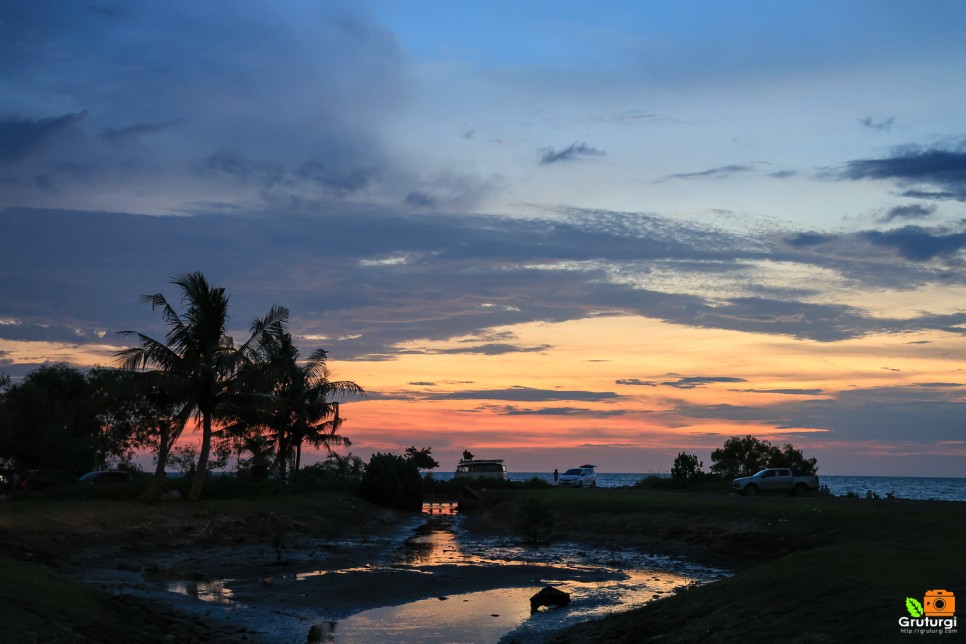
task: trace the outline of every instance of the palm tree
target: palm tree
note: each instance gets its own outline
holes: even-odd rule
[[[321,348],[314,351],[306,362],[301,363],[299,350],[293,343],[291,334],[286,331],[284,321],[270,325],[252,326],[252,333],[259,338],[252,345],[247,365],[241,377],[248,392],[247,404],[238,406],[239,416],[235,429],[268,431],[276,446],[276,462],[279,484],[286,479],[288,461],[292,457],[295,474],[299,470],[302,445],[307,442],[317,447],[347,446],[351,444],[348,438],[337,433],[343,422],[339,412],[339,403],[331,398],[341,395],[364,395],[364,390],[352,381],[330,381],[326,361],[327,352]]]
[[[300,466],[302,445],[307,442],[316,448],[323,446],[331,453],[331,447],[337,445],[348,447],[351,443],[348,438],[337,433],[345,421],[340,414],[340,403],[332,398],[353,395],[365,395],[363,388],[351,381],[331,381],[326,363],[327,353],[324,349],[318,349],[311,354],[308,362],[301,366],[304,383],[300,397],[301,402],[298,406],[297,422],[291,428],[292,444],[295,449],[295,457],[294,470],[297,476]]]
[[[169,329],[163,342],[136,331],[122,331],[121,335],[137,337],[140,345],[120,351],[115,355],[123,369],[132,370],[150,368],[166,374],[169,385],[183,406],[177,417],[186,420],[192,411],[201,424],[202,439],[195,476],[188,497],[193,500],[200,498],[208,468],[213,421],[221,403],[230,395],[238,367],[253,338],[239,349],[235,349],[233,339],[226,333],[228,301],[224,288],[211,287],[200,271],[175,277],[171,282],[181,289],[181,301],[185,308],[183,315],[178,313],[161,293],[142,296],[141,300],[151,305],[152,310],[161,309],[163,319]],[[267,327],[276,320],[287,318],[287,309],[274,307],[261,323]]]

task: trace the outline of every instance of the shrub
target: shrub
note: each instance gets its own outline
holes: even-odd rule
[[[422,508],[422,482],[417,465],[413,460],[392,453],[375,453],[371,457],[362,477],[359,492],[362,497],[371,502],[381,505],[419,512]]]
[[[537,499],[532,498],[525,501],[517,518],[516,529],[523,534],[527,542],[532,545],[544,544],[550,542],[553,520],[553,514],[547,505]]]

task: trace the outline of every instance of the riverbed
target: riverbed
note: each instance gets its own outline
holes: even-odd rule
[[[347,644],[357,642],[492,642],[533,641],[554,630],[642,605],[729,574],[725,571],[631,550],[602,549],[576,543],[557,542],[537,547],[504,537],[478,534],[466,529],[462,517],[451,508],[437,507],[401,525],[393,535],[339,540],[280,534],[271,544],[195,546],[149,552],[106,544],[83,551],[74,561],[76,575],[113,593],[136,596],[173,609],[193,613],[225,628],[225,641]],[[549,585],[571,594],[569,606],[531,612],[529,597]]]

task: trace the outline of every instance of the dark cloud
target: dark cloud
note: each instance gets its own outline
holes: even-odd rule
[[[513,353],[523,353],[544,352],[551,348],[551,345],[542,345],[531,347],[522,347],[515,345],[500,343],[492,343],[467,347],[463,347],[439,350],[432,353],[445,354],[466,354],[489,355],[501,355]]]
[[[422,208],[428,208],[436,206],[436,200],[431,196],[422,192],[415,191],[408,194],[407,195],[404,200],[406,204]]]
[[[959,384],[937,386],[917,385],[848,390],[840,392],[825,399],[786,402],[775,405],[755,407],[736,405],[681,405],[675,408],[674,413],[693,418],[711,418],[732,421],[766,423],[782,429],[817,429],[829,432],[829,437],[835,441],[868,440],[924,442],[947,440],[962,440],[962,419],[966,409],[963,394],[966,386]]]
[[[920,219],[928,217],[934,214],[938,208],[934,205],[909,204],[911,205],[897,206],[891,208],[876,220],[882,223],[890,223],[897,219]]]
[[[245,184],[250,182],[266,186],[277,185],[285,176],[284,166],[279,163],[260,161],[247,158],[243,155],[226,152],[220,152],[208,156],[197,169],[198,175],[205,178],[218,177],[229,177]]]
[[[751,244],[728,233],[651,215],[594,211],[563,211],[547,220],[337,211],[312,217],[287,213],[152,217],[120,214],[19,209],[0,211],[0,318],[18,322],[0,326],[0,338],[91,342],[106,330],[102,343],[120,345],[114,330],[132,329],[160,332],[160,320],[137,300],[142,293],[171,292],[170,276],[197,269],[232,294],[233,328],[242,329],[274,303],[291,309],[294,335],[325,345],[339,359],[390,360],[404,351],[422,353],[439,350],[432,343],[474,337],[444,351],[481,355],[547,351],[547,346],[518,343],[512,336],[487,331],[526,322],[557,322],[603,315],[638,315],[679,325],[833,341],[871,334],[937,329],[962,335],[966,314],[929,315],[898,319],[880,318],[846,304],[816,304],[806,284],[771,288],[758,297],[721,292],[712,297],[665,288],[660,281],[643,285],[614,278],[614,274],[664,272],[685,283],[743,275],[749,263],[763,260],[795,262],[841,273],[858,285],[918,288],[933,281],[957,279],[953,266],[940,274],[922,264],[893,263],[883,272],[883,243],[908,254],[939,234],[920,233],[918,244],[903,237],[829,236],[827,243],[800,254],[794,244],[780,243],[764,253],[762,243]],[[222,166],[255,182],[259,174],[245,165],[232,166]],[[955,237],[940,242],[944,253],[963,242]],[[627,377],[617,384],[647,386],[652,382]]]
[[[789,170],[781,170],[769,174],[770,177],[778,179],[784,179],[792,177],[797,176],[798,172]]]
[[[343,196],[365,189],[370,183],[372,172],[361,168],[351,168],[312,160],[304,162],[293,172],[288,171],[283,163],[264,160],[254,160],[243,155],[227,152],[220,152],[207,157],[197,168],[197,174],[204,178],[228,178],[244,184],[253,184],[268,189],[279,187],[292,190],[299,185],[310,184],[322,190],[321,194]]]
[[[142,123],[114,128],[105,128],[102,135],[106,139],[112,141],[117,141],[147,135],[159,133],[182,124],[186,121],[182,119],[174,119],[163,122],[157,123]]]
[[[327,190],[340,194],[346,194],[358,191],[367,187],[370,183],[372,171],[361,168],[348,168],[330,165],[316,160],[311,160],[302,164],[296,172],[296,176],[300,179],[311,181]]]
[[[34,119],[26,118],[12,118],[0,119],[0,163],[11,163],[21,161],[60,133],[72,127],[84,118],[86,112],[78,112],[55,117]]]
[[[668,175],[662,178],[661,181],[671,179],[690,179],[713,178],[724,178],[735,174],[748,172],[753,170],[752,166],[744,165],[732,164],[702,171],[687,173],[679,173]]]
[[[666,381],[660,382],[661,385],[684,389],[691,389],[705,386],[709,384],[720,383],[735,383],[746,382],[744,378],[728,377],[719,377],[698,376],[694,377],[682,377],[676,380]]]
[[[148,212],[195,212],[191,205],[202,196],[247,209],[319,205],[368,191],[385,199],[399,199],[419,171],[403,164],[381,139],[386,121],[406,99],[403,54],[393,35],[375,22],[371,14],[342,3],[292,2],[281,12],[269,4],[213,0],[204,8],[192,3],[124,4],[111,14],[91,10],[83,3],[53,0],[38,6],[0,9],[0,47],[5,95],[21,96],[20,118],[0,120],[0,162],[3,166],[0,207],[24,203],[73,208],[80,204],[103,203],[107,193],[118,203],[145,203]],[[48,105],[83,105],[86,112],[47,118]],[[54,145],[65,131],[76,132],[69,143]]]
[[[499,414],[511,416],[523,415],[542,416],[561,416],[603,418],[619,416],[627,414],[626,410],[598,410],[585,408],[569,407],[552,407],[535,409],[525,408],[521,408],[514,406],[507,406],[500,409],[494,410]]]
[[[896,151],[893,156],[881,159],[863,159],[850,161],[839,175],[842,179],[859,180],[869,179],[880,180],[895,180],[899,185],[912,186],[923,184],[939,188],[938,193],[913,188],[903,194],[923,198],[946,198],[966,201],[966,150],[925,149],[917,146],[909,146]]]
[[[790,237],[784,239],[785,243],[797,247],[806,247],[815,246],[832,241],[837,238],[833,235],[810,232],[798,233]]]
[[[895,123],[896,117],[881,118],[869,117],[860,118],[860,123],[867,128],[878,131],[884,131],[891,130]]]
[[[424,398],[428,400],[502,400],[522,402],[543,402],[567,400],[572,401],[591,401],[598,402],[618,399],[619,395],[613,392],[573,391],[539,389],[519,386],[503,389],[477,390],[468,390],[456,392],[432,394]]]
[[[948,256],[956,253],[966,247],[966,233],[961,232],[945,234],[935,234],[923,228],[916,226],[906,226],[899,229],[884,232],[872,231],[862,233],[860,235],[874,244],[895,249],[903,258],[914,261],[930,260],[938,256]]]
[[[798,389],[792,388],[784,389],[778,388],[780,389],[745,389],[735,390],[738,391],[752,393],[777,394],[782,395],[798,395],[814,396],[823,395],[825,392],[821,389]]]
[[[541,156],[540,161],[540,165],[548,165],[557,163],[573,161],[583,157],[603,156],[605,152],[589,146],[584,142],[574,142],[569,146],[559,151],[551,147],[543,148],[539,151]]]
[[[654,381],[648,381],[635,378],[631,379],[620,379],[615,382],[618,384],[655,387],[658,386],[667,386],[682,389],[691,389],[703,387],[709,384],[720,383],[735,383],[746,382],[744,378],[726,377],[693,376],[691,377],[680,377],[674,380]]]

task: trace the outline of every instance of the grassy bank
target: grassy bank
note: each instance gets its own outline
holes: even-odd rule
[[[735,568],[733,577],[666,598],[628,613],[578,626],[554,637],[553,642],[697,642],[753,642],[779,639],[785,642],[813,642],[904,641],[896,620],[905,614],[905,597],[922,598],[926,590],[941,589],[966,594],[966,503],[953,503],[835,498],[744,497],[701,494],[618,490],[557,490],[494,494],[494,505],[476,519],[478,527],[518,534],[535,515],[545,517],[545,532],[552,538],[576,539],[610,548],[637,547]]]
[[[135,599],[115,596],[73,580],[64,571],[80,548],[106,543],[141,552],[218,543],[274,545],[281,534],[283,541],[298,539],[298,535],[339,537],[376,534],[396,529],[401,513],[372,506],[355,497],[332,493],[307,494],[153,504],[107,499],[38,497],[0,501],[0,641],[13,643],[144,642],[212,642],[245,641],[247,634],[229,624],[216,624],[162,610]]]
[[[944,589],[966,596],[966,504],[837,498],[739,497],[733,495],[608,489],[572,490],[552,488],[495,490],[484,493],[488,508],[467,517],[469,527],[539,540],[571,539],[614,551],[635,548],[734,569],[735,575],[611,618],[584,624],[554,636],[555,642],[755,642],[778,639],[787,642],[910,641],[897,631],[906,596],[921,600],[928,589]],[[0,501],[0,622],[4,627],[2,642],[167,642],[244,641],[245,633],[186,617],[164,613],[133,599],[115,597],[71,580],[63,567],[82,546],[108,542],[144,552],[159,548],[193,547],[210,543],[271,545],[281,529],[285,535],[342,536],[374,534],[395,529],[402,515],[341,493],[306,494],[154,504],[112,499],[43,498]]]

